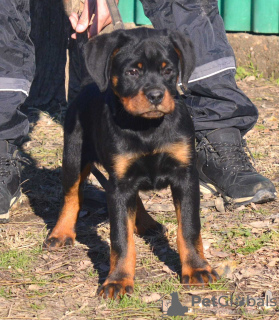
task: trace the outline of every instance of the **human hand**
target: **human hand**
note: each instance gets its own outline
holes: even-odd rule
[[[112,22],[109,10],[107,5],[106,0],[85,0],[84,5],[84,9],[80,17],[78,17],[77,13],[72,13],[69,18],[71,23],[74,30],[78,33],[84,32],[86,29],[88,32],[88,38],[98,34],[103,28]],[[70,36],[76,40],[76,32]],[[94,15],[93,19],[92,24],[90,24],[93,15]]]

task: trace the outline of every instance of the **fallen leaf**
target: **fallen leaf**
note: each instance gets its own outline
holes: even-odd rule
[[[263,97],[263,100],[272,101],[274,101],[274,98],[266,96],[267,97]]]
[[[213,196],[213,194],[211,193],[205,193],[201,196],[204,197],[202,198],[206,200],[212,198]]]
[[[80,270],[84,270],[88,268],[91,264],[91,261],[87,260],[84,260],[80,261],[78,269],[80,272]]]
[[[149,195],[146,194],[142,192],[139,192],[139,195],[142,200],[148,200],[149,199]]]
[[[256,77],[254,76],[249,76],[245,78],[245,81],[248,82],[255,81],[256,79]]]
[[[211,245],[211,241],[205,240],[203,240],[203,246],[204,250],[208,250],[209,249]]]
[[[237,262],[234,260],[226,260],[228,261],[224,261],[218,264],[216,268],[217,273],[222,277],[224,277],[231,278],[232,276],[233,271],[235,270],[237,266]]]
[[[257,210],[257,208],[256,204],[252,202],[251,204],[250,204],[253,209],[256,210]]]
[[[214,207],[216,206],[215,201],[209,200],[205,200],[207,201],[201,201],[200,204],[201,208],[205,208]]]
[[[228,253],[219,251],[212,249],[210,251],[211,255],[215,256],[216,257],[225,258],[223,257],[228,257],[229,255]]]
[[[169,274],[172,274],[172,270],[166,265],[163,266],[163,271]]]
[[[252,228],[251,232],[254,234],[262,233],[261,230],[260,232],[258,228]]]
[[[279,258],[275,258],[271,259],[271,260],[268,264],[269,267],[274,267],[277,263],[278,261],[279,263]]]
[[[144,296],[142,299],[143,302],[148,303],[156,301],[162,298],[161,297],[158,293],[153,293],[149,296]]]
[[[104,304],[101,304],[97,306],[96,305],[96,309],[101,309],[105,307],[106,307],[106,303],[102,303]]]
[[[238,212],[246,209],[247,208],[243,205],[242,205],[238,207],[234,210]]]
[[[175,209],[174,210],[174,205],[172,204],[158,204],[152,203],[154,204],[147,205],[146,209],[149,211],[154,211],[165,212],[174,211]]]
[[[35,284],[32,284],[28,286],[28,290],[33,291],[38,291],[40,288],[40,286]]]
[[[233,275],[236,276],[238,280],[241,280],[243,278],[249,278],[262,273],[262,269],[258,268],[244,268],[242,269],[238,272]]]
[[[249,225],[255,228],[264,228],[268,227],[270,223],[269,224],[269,220],[264,220],[266,221],[256,221],[249,223]]]
[[[222,213],[226,212],[225,211],[224,202],[222,198],[220,197],[219,197],[215,199],[215,206],[217,210],[218,211]]]

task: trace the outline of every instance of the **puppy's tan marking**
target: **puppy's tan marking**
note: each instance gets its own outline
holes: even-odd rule
[[[175,103],[173,98],[169,91],[166,90],[162,101],[159,105],[156,106],[152,104],[151,103],[147,98],[143,91],[140,91],[136,96],[132,97],[120,97],[122,103],[125,109],[130,113],[135,116],[144,116],[144,114],[152,111],[153,112],[157,112],[155,111],[161,112],[161,115],[168,114],[173,112],[175,108]]]
[[[164,97],[161,104],[162,111],[163,111],[167,113],[172,113],[174,111],[175,107],[175,102],[169,91],[166,90],[164,96]],[[160,110],[160,105],[158,109]]]
[[[188,259],[190,253],[183,235],[183,232],[181,218],[181,208],[180,203],[174,202],[176,214],[178,224],[177,235],[177,246],[181,262],[182,266],[182,275],[183,273],[183,267]]]
[[[65,195],[64,200],[64,204],[62,209],[58,220],[55,227],[50,235],[47,239],[56,238],[59,240],[55,246],[62,246],[66,240],[70,238],[74,242],[76,235],[75,230],[75,226],[78,216],[79,211],[83,200],[82,197],[82,193],[80,189],[80,184],[86,179],[90,172],[91,168],[91,164],[88,164],[81,173],[78,179]]]
[[[124,177],[128,169],[134,161],[136,161],[140,156],[141,158],[142,154],[132,153],[128,153],[124,154],[121,154],[113,156],[114,170],[118,179],[120,179]]]
[[[117,76],[113,76],[112,79],[113,86],[116,87],[118,83],[119,78]]]
[[[190,163],[192,156],[190,149],[190,144],[185,141],[179,141],[174,143],[165,145],[158,149],[153,150],[153,152],[149,153],[130,153],[115,155],[113,158],[113,164],[114,170],[118,179],[122,179],[132,164],[138,159],[145,156],[154,155],[160,153],[167,153],[171,157],[176,160],[182,165],[186,166]]]
[[[143,91],[139,91],[139,92],[136,96],[132,97],[121,97],[121,102],[122,102],[125,109],[130,113],[134,115],[139,115],[142,113],[150,111],[150,108],[151,104],[148,100]]]
[[[167,145],[162,147],[160,150],[162,152],[168,153],[171,157],[175,159],[182,164],[187,165],[189,164],[192,157],[191,153],[190,146],[189,144],[184,142],[185,141],[179,141],[181,142],[176,142],[172,144]]]

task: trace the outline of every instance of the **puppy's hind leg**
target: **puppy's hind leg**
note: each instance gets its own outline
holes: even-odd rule
[[[92,164],[87,155],[90,149],[88,148],[84,148],[82,140],[77,134],[73,134],[69,137],[65,137],[63,161],[63,175],[62,180],[64,192],[64,204],[55,227],[45,242],[45,246],[50,249],[52,249],[67,245],[73,245],[76,235],[75,227],[83,199],[83,183],[90,173]]]
[[[153,219],[151,215],[149,215],[145,209],[141,199],[138,194],[137,199],[136,222],[135,223],[135,231],[138,235],[143,236],[154,235],[160,233],[160,234],[164,234],[167,232],[167,228],[158,222]]]

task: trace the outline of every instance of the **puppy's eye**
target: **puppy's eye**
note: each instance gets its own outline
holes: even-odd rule
[[[126,75],[134,76],[138,76],[139,75],[139,71],[136,69],[131,69],[125,72]]]
[[[162,74],[165,75],[170,75],[172,73],[172,69],[170,68],[166,68],[162,70]]]

